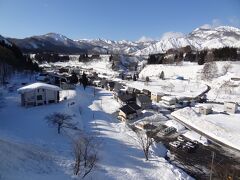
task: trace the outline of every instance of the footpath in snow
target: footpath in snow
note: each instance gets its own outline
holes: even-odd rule
[[[98,153],[99,157],[96,169],[86,179],[186,179],[193,179],[185,173],[167,162],[163,157],[158,157],[153,150],[149,161],[145,161],[143,153],[135,140],[136,136],[134,132],[127,127],[125,123],[120,123],[115,117],[115,113],[120,106],[113,98],[110,92],[103,90],[97,89],[95,97],[93,94],[93,88],[89,87],[84,91],[82,87],[77,87],[76,92],[75,90],[63,91],[61,96],[67,96],[69,99],[58,104],[26,108],[20,106],[20,96],[16,93],[5,93],[5,106],[0,111],[0,146],[5,147],[0,150],[0,157],[1,161],[5,157],[9,157],[8,163],[0,164],[0,177],[7,179],[71,179],[75,177],[72,174],[72,166],[73,162],[71,138],[66,135],[69,134],[74,135],[74,133],[63,133],[59,136],[55,127],[50,127],[44,118],[51,113],[56,112],[64,112],[74,116],[74,121],[78,122],[78,126],[86,133],[94,134],[100,145]],[[73,106],[68,104],[74,102]]]

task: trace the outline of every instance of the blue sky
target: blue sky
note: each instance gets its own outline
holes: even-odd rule
[[[90,38],[88,39],[103,38],[117,40],[123,39],[132,40],[136,40],[143,36],[158,39],[166,32],[176,32],[189,33],[194,29],[207,23],[212,26],[225,25],[240,27],[240,0],[167,0],[163,1],[159,0],[0,0],[0,34],[9,37],[23,38],[28,36],[45,34],[49,32],[55,32],[65,35],[70,38],[75,39]]]

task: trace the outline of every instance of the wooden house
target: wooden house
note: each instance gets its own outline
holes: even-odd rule
[[[143,109],[150,108],[152,104],[152,101],[149,96],[148,96],[144,94],[139,94],[136,98],[136,104],[139,106]]]
[[[125,105],[136,101],[136,98],[131,94],[121,94],[117,97],[117,100],[121,105]]]
[[[18,89],[18,91],[21,95],[21,105],[24,106],[36,106],[41,105],[54,103],[58,103],[60,98],[59,97],[59,91],[63,90],[57,86],[52,85],[43,83],[34,83],[29,85],[28,85]]]
[[[141,107],[139,106],[135,103],[131,103],[129,104],[128,104],[124,106],[119,109],[118,119],[122,120],[120,121],[125,121],[134,119],[134,118],[139,116],[141,113]]]

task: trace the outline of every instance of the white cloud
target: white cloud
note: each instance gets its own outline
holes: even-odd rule
[[[205,24],[203,25],[199,28],[206,29],[211,29],[213,27],[209,24]]]
[[[237,27],[240,27],[240,20],[236,17],[231,17],[227,20],[229,20],[230,25]]]
[[[222,25],[222,23],[220,19],[213,19],[211,23],[209,24],[205,24],[200,27],[204,29],[209,29],[217,27]]]
[[[183,37],[185,35],[183,33],[179,32],[167,32],[163,34],[160,39],[164,39],[175,38]]]
[[[222,24],[221,20],[217,19],[213,19],[212,22],[212,27],[217,27],[222,25]]]
[[[153,39],[149,37],[143,36],[138,40],[136,41],[141,42],[153,41]]]

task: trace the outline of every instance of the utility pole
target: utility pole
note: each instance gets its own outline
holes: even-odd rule
[[[215,154],[215,153],[216,152],[212,151],[212,155],[211,168],[210,176],[210,180],[212,180],[213,169],[213,165]]]

